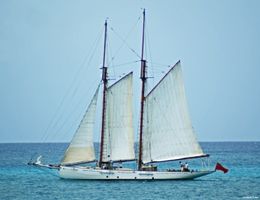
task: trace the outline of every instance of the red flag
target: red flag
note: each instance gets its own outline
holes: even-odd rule
[[[225,173],[229,172],[228,171],[228,169],[224,167],[219,163],[217,163],[215,169],[216,170],[220,170],[224,172]]]

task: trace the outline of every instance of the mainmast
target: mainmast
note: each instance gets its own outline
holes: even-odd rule
[[[107,21],[106,19],[104,26],[105,26],[104,41],[103,61],[102,70],[102,74],[103,88],[103,92],[102,109],[102,116],[101,133],[100,151],[99,167],[101,167],[103,162],[102,160],[103,156],[103,149],[104,139],[105,121],[106,104],[106,100],[107,82],[108,82],[107,75],[106,59],[106,54],[107,30]]]
[[[141,99],[140,116],[140,126],[139,131],[140,129],[139,142],[139,153],[138,166],[138,170],[142,170],[142,144],[143,126],[143,117],[144,103],[145,95],[144,97],[145,91],[145,83],[147,78],[146,75],[146,60],[144,60],[144,46],[145,28],[145,8],[143,11],[143,23],[142,40],[141,58],[141,69],[140,78],[142,82],[141,91]]]

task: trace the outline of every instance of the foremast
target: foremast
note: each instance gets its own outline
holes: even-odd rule
[[[99,167],[102,167],[103,161],[103,150],[104,140],[105,122],[106,105],[106,101],[107,85],[108,81],[107,76],[106,57],[106,53],[107,39],[107,21],[106,19],[104,26],[105,26],[104,39],[104,45],[103,56],[102,73],[103,91],[102,108],[102,114],[101,131],[101,137],[100,148],[100,152]]]
[[[146,79],[147,79],[146,74],[146,61],[144,58],[144,48],[145,30],[145,8],[143,11],[143,22],[142,39],[141,57],[141,70],[140,74],[141,84],[141,97],[140,114],[140,120],[139,137],[139,153],[138,166],[138,170],[142,170],[142,163],[143,165],[142,158],[142,150],[143,124],[144,106],[145,93]]]

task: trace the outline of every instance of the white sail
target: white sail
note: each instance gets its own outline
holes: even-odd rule
[[[205,156],[199,144],[196,139],[192,126],[188,110],[185,94],[183,79],[180,61],[179,61],[152,90],[145,98],[144,115],[143,138],[142,158],[143,163],[156,162],[189,158]]]
[[[90,162],[95,160],[95,154],[93,140],[93,132],[96,110],[97,100],[99,87],[98,87],[94,95],[80,124],[67,150],[61,163],[63,165],[75,164],[80,163]]]
[[[133,108],[132,106],[133,100],[132,102],[133,90],[132,85],[133,73],[130,73],[124,77],[114,84],[107,89],[106,111],[105,120],[105,125],[103,151],[102,162],[115,161],[135,160],[134,147],[134,137],[132,113]]]

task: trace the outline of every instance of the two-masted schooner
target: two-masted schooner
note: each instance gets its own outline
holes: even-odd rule
[[[102,75],[102,108],[100,152],[98,163],[96,160],[93,138],[99,85],[96,91],[77,130],[74,135],[70,144],[65,153],[64,157],[59,165],[42,164],[39,159],[31,164],[38,167],[45,167],[57,169],[61,178],[68,179],[109,180],[165,180],[192,179],[213,173],[216,170],[161,170],[154,164],[159,162],[172,161],[204,157],[209,157],[204,153],[195,136],[188,111],[184,88],[181,65],[180,61],[174,65],[148,94],[145,93],[147,82],[147,67],[144,55],[145,9],[143,15],[142,47],[141,54],[141,90],[139,140],[138,147],[139,147],[138,156],[135,157],[133,121],[133,73],[131,72],[113,84],[109,86],[106,63],[107,21],[105,23],[104,45]],[[130,168],[125,168],[113,164],[119,162],[127,162],[130,161],[137,161],[137,165],[134,169]],[[87,166],[86,163],[97,162],[96,166],[92,165]]]

